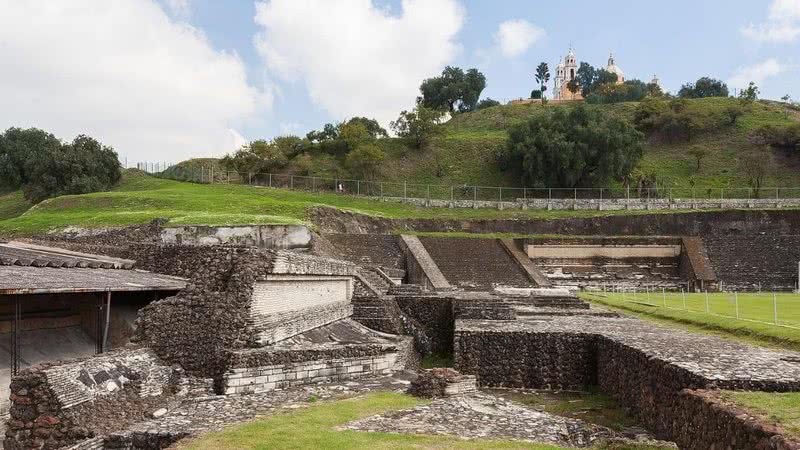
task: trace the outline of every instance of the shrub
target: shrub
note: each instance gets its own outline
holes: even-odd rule
[[[612,179],[624,180],[641,159],[643,151],[643,135],[627,122],[606,116],[581,105],[567,111],[561,108],[533,117],[526,122],[510,128],[507,147],[501,158],[501,164],[506,168],[519,168],[529,184],[536,186],[570,187],[601,185]]]
[[[117,154],[113,149],[88,136],[80,135],[68,144],[64,144],[52,135],[41,130],[10,128],[0,138],[0,175],[6,188],[21,188],[27,200],[36,203],[51,197],[70,194],[81,194],[111,189],[121,178],[121,168]]]

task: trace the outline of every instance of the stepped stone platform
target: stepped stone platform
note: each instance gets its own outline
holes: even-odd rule
[[[325,234],[324,238],[328,240],[337,252],[337,257],[347,260],[361,266],[377,266],[396,269],[405,269],[405,257],[397,241],[398,237],[394,235],[366,234]]]

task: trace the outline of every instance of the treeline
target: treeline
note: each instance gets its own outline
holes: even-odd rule
[[[255,140],[223,158],[220,162],[226,170],[252,174],[281,172],[302,175],[318,174],[373,179],[378,176],[382,162],[386,159],[385,147],[377,141],[390,137],[388,133],[375,119],[364,117],[354,117],[341,122],[325,124],[322,129],[309,132],[303,137],[293,135],[277,137],[270,140]],[[447,115],[453,115],[499,105],[501,103],[489,98],[478,100],[486,85],[485,76],[476,69],[464,70],[460,68],[447,66],[441,75],[423,80],[413,109],[401,111],[396,120],[390,122],[389,127],[403,143],[414,149],[423,149],[437,136],[443,132],[439,125]]]
[[[117,154],[112,147],[106,146],[90,136],[80,135],[71,142],[63,142],[50,133],[36,128],[25,129],[10,128],[0,135],[0,190],[22,190],[26,199],[34,203],[56,196],[70,194],[81,194],[106,190],[114,186],[121,179],[121,167]]]

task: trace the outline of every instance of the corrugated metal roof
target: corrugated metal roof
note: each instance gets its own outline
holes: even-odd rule
[[[18,266],[0,266],[0,295],[95,292],[166,291],[177,291],[183,289],[187,283],[185,279],[138,270],[127,270],[76,268],[69,269],[46,267]]]
[[[0,242],[0,266],[25,266],[59,268],[120,269],[130,269],[134,267],[135,261],[76,252],[58,248],[43,246],[20,242]]]

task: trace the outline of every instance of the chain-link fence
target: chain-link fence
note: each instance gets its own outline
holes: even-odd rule
[[[453,185],[412,183],[400,181],[380,181],[270,173],[251,173],[220,170],[218,166],[210,165],[177,166],[167,163],[148,163],[137,163],[136,167],[160,177],[198,183],[240,184],[316,192],[332,192],[360,196],[450,202],[518,202],[550,200],[555,201],[573,200],[577,202],[589,200],[594,201],[610,200],[663,201],[690,201],[741,200],[751,199],[772,200],[800,199],[800,188],[788,187],[686,188],[540,188],[485,186],[464,184]]]
[[[585,293],[591,298],[596,298],[610,304],[623,304],[630,303],[661,308],[678,310],[700,314],[705,314],[770,325],[800,329],[800,292],[759,291],[689,292],[683,289],[679,291],[672,291],[661,288],[618,286],[606,285],[600,289]]]

